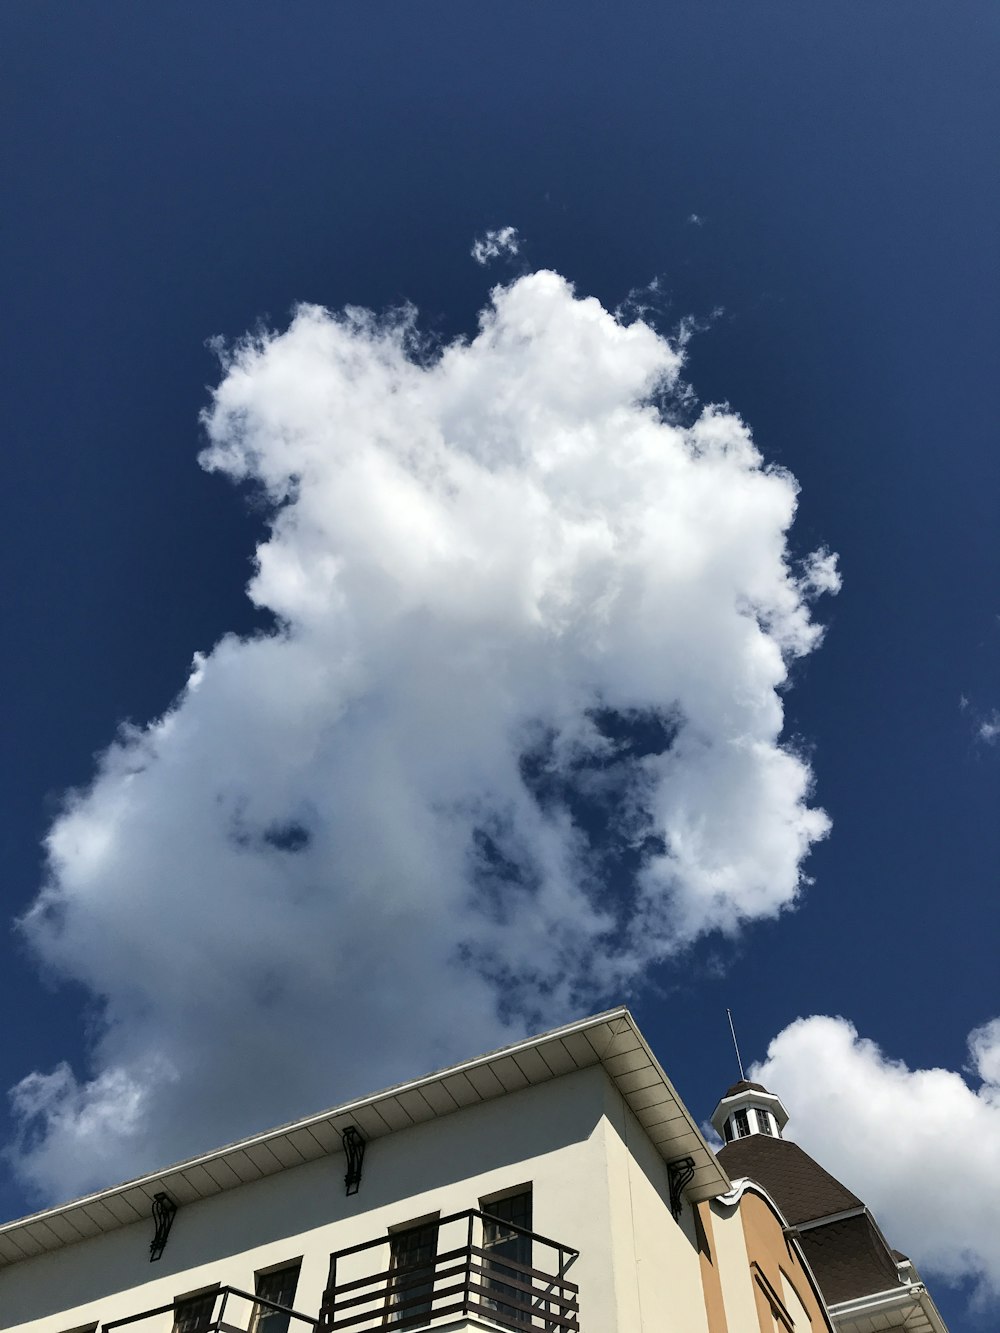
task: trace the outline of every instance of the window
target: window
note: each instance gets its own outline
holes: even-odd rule
[[[747,1109],[740,1109],[735,1112],[733,1118],[736,1136],[740,1138],[748,1136],[750,1132],[749,1119]]]
[[[289,1309],[293,1306],[301,1263],[300,1259],[276,1269],[258,1273],[255,1280],[255,1296]],[[288,1333],[291,1315],[256,1304],[250,1328],[251,1333]]]
[[[484,1303],[509,1321],[528,1324],[532,1316],[527,1309],[518,1309],[514,1302],[524,1305],[530,1303],[531,1295],[511,1283],[528,1283],[531,1278],[521,1270],[532,1267],[532,1246],[530,1233],[532,1224],[532,1193],[530,1187],[515,1194],[493,1200],[482,1200],[480,1206],[485,1216],[483,1224],[483,1248],[489,1257],[484,1260],[484,1285],[492,1294]]]
[[[808,1312],[795,1286],[782,1268],[780,1275],[782,1291],[785,1298],[785,1304],[795,1330],[811,1330],[812,1324]]]
[[[777,1291],[765,1275],[758,1262],[755,1260],[751,1262],[751,1269],[758,1286],[769,1304],[774,1333],[795,1333],[796,1326]],[[811,1326],[808,1319],[802,1327],[808,1330]]]
[[[438,1234],[437,1219],[393,1232],[390,1236],[390,1277],[388,1322],[394,1323],[430,1314],[432,1309]]]
[[[174,1306],[173,1333],[204,1333],[211,1325],[218,1292],[217,1287],[209,1291],[186,1297],[176,1299]]]
[[[756,1117],[758,1126],[761,1133],[773,1137],[774,1133],[771,1124],[769,1112],[758,1108],[756,1111]]]

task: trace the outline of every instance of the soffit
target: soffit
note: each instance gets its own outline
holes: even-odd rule
[[[906,1333],[940,1333],[944,1327],[939,1318],[935,1319],[928,1304],[922,1297],[922,1293],[914,1292],[892,1302],[872,1302],[868,1309],[861,1307],[859,1302],[851,1302],[844,1308],[830,1307],[830,1315],[835,1328],[840,1333],[884,1333],[889,1330],[905,1328]]]
[[[629,1011],[623,1007],[579,1021],[451,1067],[251,1137],[152,1174],[0,1226],[0,1267],[151,1217],[153,1196],[162,1190],[181,1206],[304,1163],[342,1152],[342,1131],[355,1125],[368,1141],[581,1069],[602,1065],[666,1162],[691,1156],[695,1173],[683,1193],[693,1203],[729,1190],[730,1180],[645,1041]]]

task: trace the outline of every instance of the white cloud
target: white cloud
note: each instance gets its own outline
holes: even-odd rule
[[[521,242],[517,229],[511,226],[506,226],[498,229],[487,230],[483,236],[475,240],[470,253],[477,263],[484,265],[502,255],[514,256],[519,253]]]
[[[956,1280],[972,1277],[984,1302],[1000,1295],[1000,1018],[975,1030],[968,1040],[973,1087],[960,1073],[938,1068],[913,1070],[888,1056],[844,1019],[815,1016],[795,1021],[771,1042],[766,1059],[749,1073],[781,1096],[792,1116],[787,1133],[870,1206],[891,1243],[912,1257],[922,1272]]]
[[[810,767],[780,739],[788,663],[819,644],[809,600],[838,586],[832,558],[822,552],[794,568],[785,538],[797,504],[794,479],[764,464],[745,425],[732,413],[708,408],[688,429],[664,422],[652,399],[676,384],[681,353],[642,322],[626,325],[548,271],[495,290],[475,339],[451,345],[430,364],[409,315],[382,322],[366,312],[300,308],[287,332],[249,339],[230,353],[206,420],[205,468],[260,485],[273,510],[248,593],[281,627],[249,641],[229,636],[196,660],[189,684],[160,721],[124,732],[105,754],[90,789],[71,795],[47,837],[49,879],[21,928],[45,965],[84,984],[104,1007],[89,1076],[32,1074],[14,1093],[22,1131],[15,1162],[47,1195],[87,1187],[462,1056],[602,1000],[699,935],[775,915],[796,901],[808,848],[828,831],[827,817],[810,803]]]
[[[963,713],[970,713],[976,739],[990,745],[995,744],[1000,738],[1000,711],[994,708],[988,712],[983,712],[974,706],[972,701],[963,693],[959,699],[959,710]]]
[[[702,216],[697,213],[693,212],[688,215],[687,221],[689,225],[697,226],[700,227],[704,225],[704,220]]]

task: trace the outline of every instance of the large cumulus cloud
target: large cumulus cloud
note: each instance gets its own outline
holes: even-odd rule
[[[21,927],[41,960],[91,990],[103,1012],[88,1071],[35,1072],[16,1089],[19,1169],[45,1193],[82,1187],[432,1066],[605,998],[702,934],[773,916],[796,900],[809,847],[828,830],[804,759],[781,740],[788,665],[820,641],[809,602],[838,583],[831,556],[791,561],[787,539],[797,500],[794,478],[764,464],[742,420],[711,407],[685,426],[667,410],[681,352],[640,320],[627,325],[548,271],[495,290],[476,337],[432,352],[417,337],[414,317],[300,307],[287,331],[250,338],[225,354],[222,378],[206,414],[205,468],[261,488],[270,514],[248,595],[276,618],[274,632],[247,641],[228,636],[196,661],[188,684],[161,719],[121,734],[104,755],[91,787],[68,798],[47,839],[48,879]]]

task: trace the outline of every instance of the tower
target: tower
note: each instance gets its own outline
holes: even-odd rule
[[[780,1138],[789,1117],[781,1099],[758,1083],[742,1079],[729,1088],[717,1106],[711,1120],[712,1125],[726,1144],[755,1134]]]
[[[715,1109],[710,1122],[725,1143],[716,1156],[736,1185],[749,1179],[764,1189],[784,1217],[786,1234],[796,1237],[816,1279],[837,1333],[870,1333],[874,1329],[905,1329],[917,1333],[947,1333],[945,1325],[916,1269],[906,1257],[890,1247],[871,1212],[858,1197],[783,1133],[790,1117],[779,1097],[761,1085],[744,1078],[729,1088]]]

